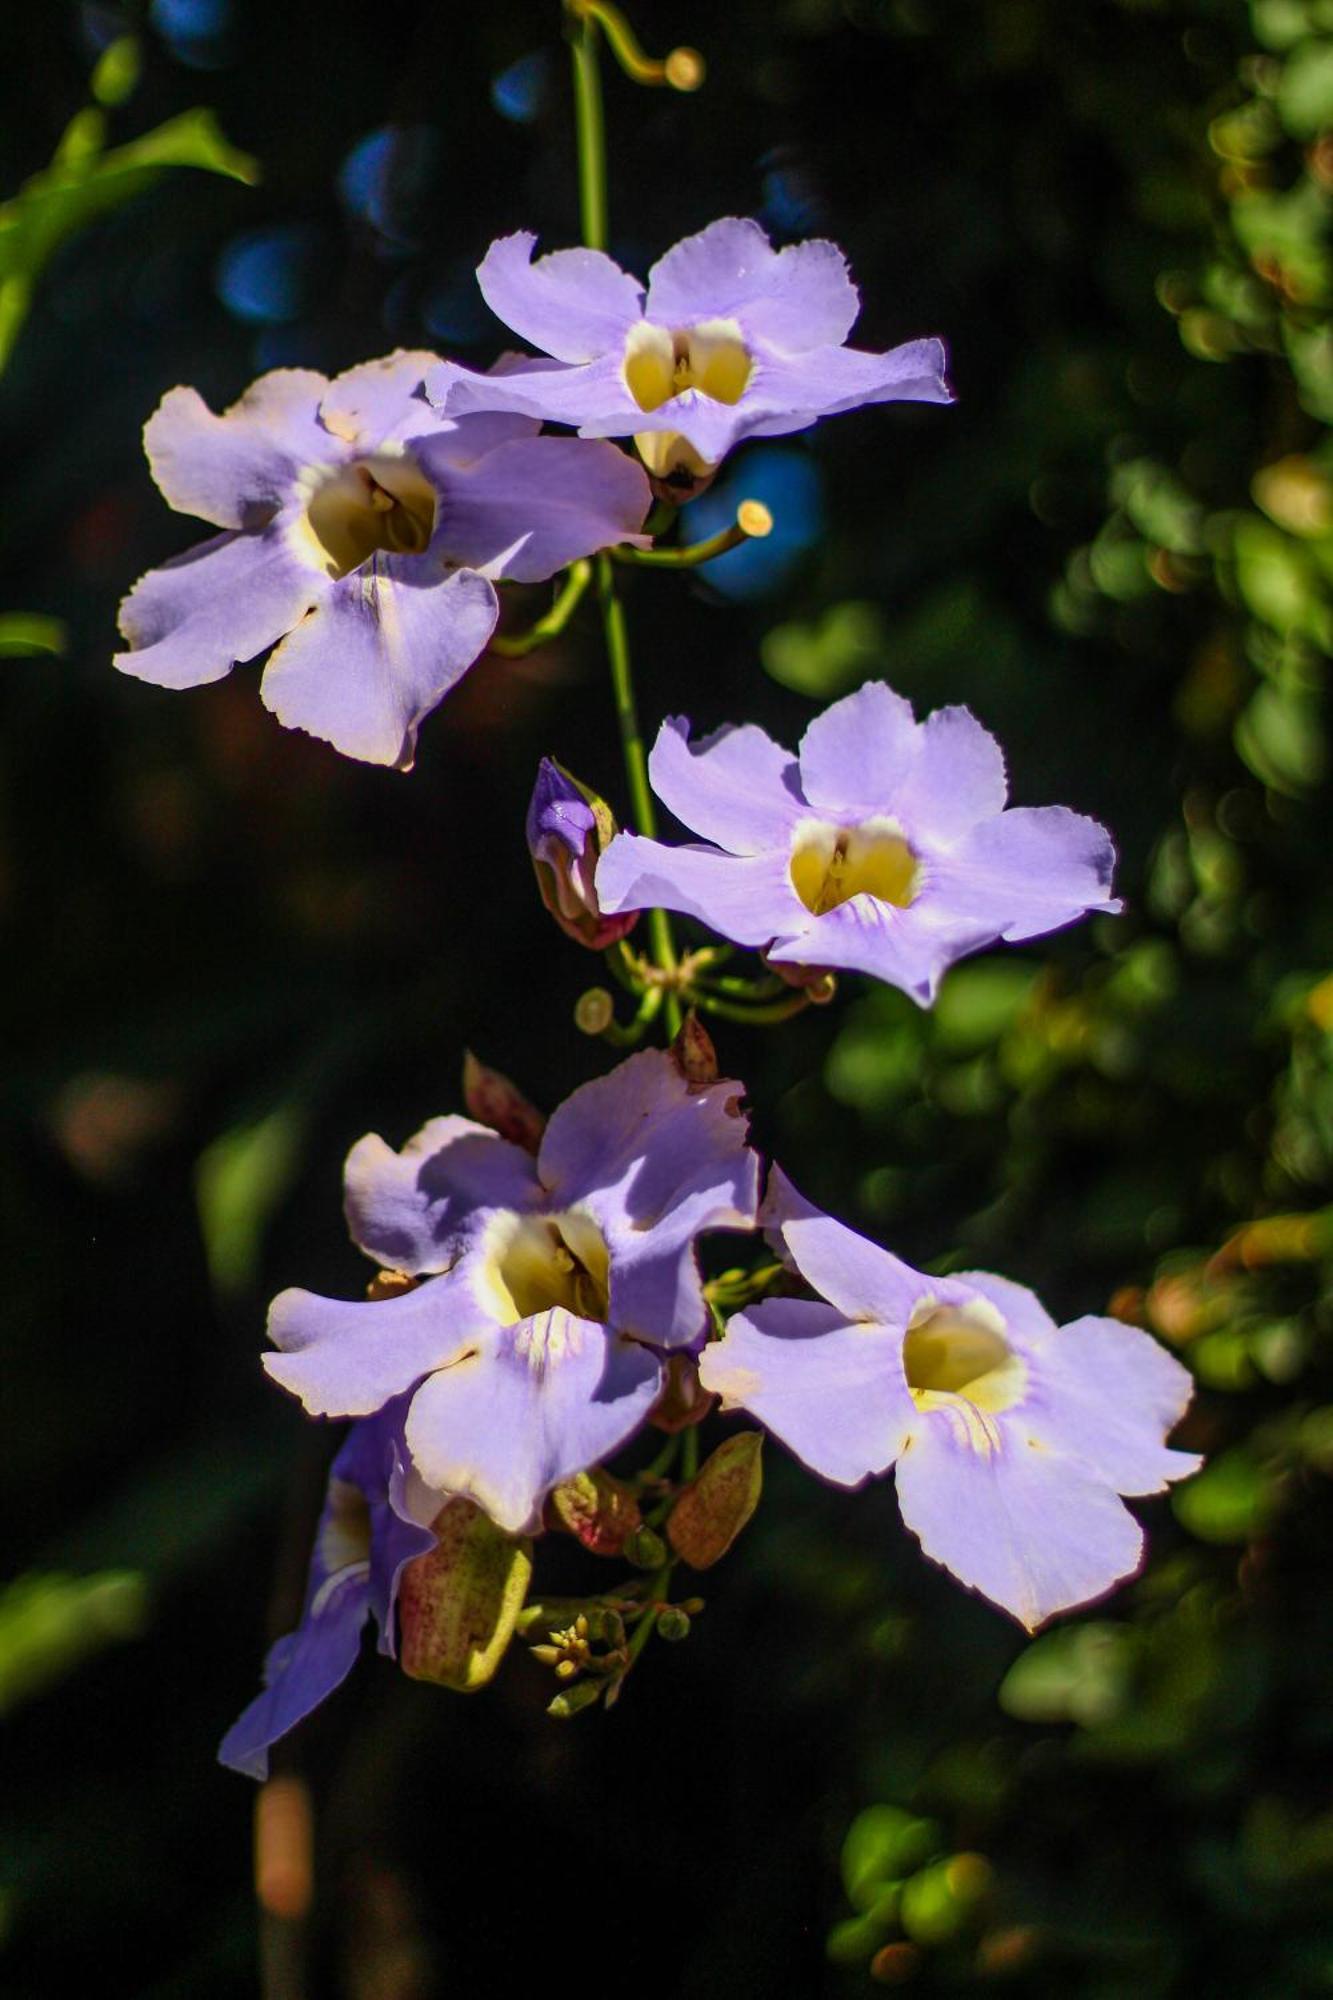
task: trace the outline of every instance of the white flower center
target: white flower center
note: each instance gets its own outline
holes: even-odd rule
[[[905,1335],[902,1360],[908,1388],[919,1411],[947,1410],[958,1425],[963,1439],[978,1451],[990,1451],[999,1444],[998,1429],[991,1420],[1021,1399],[1027,1384],[1027,1366],[1009,1344],[1004,1317],[988,1300],[974,1299],[963,1306],[948,1306],[926,1299],[916,1307]]]
[[[917,892],[920,871],[918,859],[895,819],[874,817],[849,828],[811,819],[799,821],[793,836],[789,868],[792,884],[804,905],[815,915],[821,915],[863,892],[897,907],[909,907]]]
[[[486,1238],[481,1286],[486,1305],[498,1323],[508,1326],[559,1307],[581,1318],[605,1321],[609,1308],[609,1254],[603,1236],[592,1219],[576,1210],[542,1218],[508,1213],[494,1222]]]
[[[307,476],[308,496],[302,524],[314,545],[315,560],[334,578],[344,577],[375,553],[420,554],[428,547],[436,520],[436,493],[412,454],[381,452],[336,468],[320,468]]]
[[[741,399],[752,372],[752,361],[735,320],[718,319],[682,329],[671,329],[641,320],[632,327],[626,341],[623,368],[625,383],[639,408],[650,413],[683,392],[694,389],[722,404],[733,405]]]

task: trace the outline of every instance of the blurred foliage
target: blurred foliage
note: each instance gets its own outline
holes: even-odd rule
[[[772,1037],[720,1036],[721,1060],[749,1082],[758,1132],[810,1196],[934,1268],[992,1266],[1035,1285],[1061,1317],[1107,1309],[1150,1327],[1195,1369],[1201,1395],[1179,1441],[1210,1456],[1199,1479],[1142,1509],[1154,1559],[1135,1585],[1031,1641],[921,1561],[886,1486],[835,1494],[770,1450],[763,1502],[685,1645],[660,1650],[611,1715],[562,1731],[543,1716],[550,1679],[514,1660],[476,1703],[456,1703],[372,1659],[294,1744],[320,1809],[312,1992],[414,1996],[550,1977],[551,1941],[586,1923],[643,1996],[996,1990],[1106,2000],[1218,1992],[1266,1999],[1333,1988],[1329,1553],[1333,1514],[1333,818],[1324,674],[1333,614],[1330,45],[1327,0],[740,0],[726,11],[646,0],[632,10],[646,47],[698,43],[711,67],[697,98],[609,89],[614,249],[635,269],[719,213],[756,213],[781,240],[824,231],[846,246],[864,299],[859,344],[947,334],[958,407],[869,411],[740,458],[733,489],[768,497],[781,529],[727,576],[635,577],[629,603],[645,714],[760,722],[791,743],[817,704],[882,671],[921,707],[966,700],[1005,743],[1018,803],[1064,800],[1116,829],[1127,913],[954,971],[932,1015],[863,983]],[[297,0],[30,9],[31,59],[7,72],[0,173],[88,226],[27,238],[48,256],[3,384],[5,556],[28,604],[0,651],[69,643],[68,663],[8,661],[0,749],[0,920],[11,957],[0,1080],[10,1336],[2,1465],[15,1572],[0,1631],[94,1634],[80,1594],[142,1576],[142,1620],[83,1668],[55,1643],[12,1726],[0,1845],[5,1992],[223,1996],[254,1989],[248,1787],[211,1766],[217,1737],[254,1690],[264,1640],[293,1621],[331,1442],[262,1384],[256,1360],[265,1298],[290,1282],[355,1297],[365,1278],[339,1216],[340,1159],[368,1128],[398,1142],[458,1097],[465,1045],[549,1108],[598,1061],[569,1023],[585,973],[533,896],[520,812],[539,754],[559,755],[623,808],[594,622],[584,609],[550,650],[479,667],[428,727],[412,779],[346,765],[261,713],[250,674],[180,697],[111,676],[115,602],[136,574],[195,538],[162,507],[136,454],[141,421],[177,380],[225,404],[264,366],[339,367],[397,344],[442,346],[480,364],[504,343],[471,278],[490,237],[522,226],[567,243],[576,210],[566,73],[548,0],[373,15]],[[161,175],[133,148],[203,97],[266,178]],[[513,1903],[514,1842],[542,1857]]]

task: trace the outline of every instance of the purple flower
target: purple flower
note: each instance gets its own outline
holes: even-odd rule
[[[418,727],[484,649],[499,615],[494,580],[535,581],[608,544],[636,537],[651,496],[641,470],[615,448],[535,436],[536,422],[512,415],[442,418],[417,392],[433,354],[400,352],[329,380],[307,369],[264,374],[223,416],[214,415],[192,388],[170,390],[145,429],[145,445],[154,477],[171,506],[225,531],[140,579],[120,608],[120,628],[130,646],[114,663],[129,675],[176,689],[222,679],[235,664],[275,647],[261,682],[262,699],[284,725],[308,731],[350,756],[407,770],[413,762]]]
[[[218,1756],[225,1765],[260,1780],[267,1776],[269,1747],[311,1713],[347,1677],[358,1657],[364,1623],[372,1616],[379,1630],[379,1651],[394,1655],[394,1613],[401,1573],[407,1563],[433,1545],[435,1535],[409,1517],[404,1488],[406,1469],[400,1402],[353,1426],[334,1461],[312,1555],[301,1624],[271,1647],[264,1668],[265,1687],[224,1737]]]
[[[727,727],[691,747],[688,721],[669,718],[660,731],[648,764],[653,788],[678,819],[710,843],[674,847],[620,833],[598,865],[595,887],[606,913],[659,906],[691,915],[738,944],[766,947],[774,963],[866,971],[928,1005],[947,966],[995,940],[1019,942],[1066,925],[1091,910],[1114,912],[1121,906],[1109,893],[1115,853],[1104,827],[1061,807],[1004,809],[1007,792],[1003,755],[994,739],[960,706],[938,710],[918,725],[908,702],[875,681],[822,712],[805,731],[798,761],[755,726]]]
[[[637,911],[607,918],[600,910],[593,881],[597,860],[616,833],[614,818],[605,803],[576,780],[553,759],[543,757],[528,809],[526,834],[543,903],[565,934],[591,949],[602,950],[627,934],[637,921]]]
[[[648,1050],[574,1092],[549,1120],[536,1158],[484,1127],[455,1115],[432,1120],[397,1154],[374,1134],[355,1145],[345,1167],[347,1211],[352,1238],[381,1265],[424,1281],[387,1301],[343,1303],[296,1290],[283,1293],[270,1310],[269,1333],[281,1352],[264,1357],[267,1370],[315,1415],[365,1414],[411,1389],[404,1433],[416,1476],[431,1488],[469,1496],[509,1533],[535,1529],[548,1490],[617,1450],[646,1418],[663,1385],[663,1351],[701,1339],[708,1319],[692,1245],[701,1230],[753,1227],[758,1175],[733,1081],[689,1086],[668,1052]]]
[[[796,1268],[826,1303],[773,1299],[733,1316],[724,1340],[706,1349],[699,1364],[703,1386],[757,1417],[814,1471],[839,1485],[856,1486],[894,1466],[901,1515],[927,1554],[1031,1630],[1062,1610],[1088,1603],[1137,1570],[1143,1554],[1143,1533],[1118,1496],[1156,1493],[1198,1468],[1198,1457],[1166,1448],[1163,1439],[1187,1407],[1192,1385],[1187,1371],[1143,1332],[1106,1318],[1084,1317],[1060,1329],[1026,1288],[987,1273],[928,1278],[804,1202],[776,1171],[764,1206]]]
[[[574,426],[586,437],[634,436],[649,471],[660,484],[689,491],[743,438],[791,434],[832,413],[892,399],[949,403],[944,349],[938,338],[916,340],[879,355],[844,346],[860,303],[841,252],[829,241],[811,240],[775,252],[757,222],[728,217],[677,244],[651,268],[647,290],[600,251],[561,250],[531,261],[536,238],[524,231],[493,242],[477,272],[481,290],[496,316],[557,363],[496,380],[444,362],[427,377],[427,393],[447,411],[507,409]]]

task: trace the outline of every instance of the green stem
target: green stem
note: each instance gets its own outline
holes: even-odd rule
[[[658,1605],[652,1602],[638,1620],[626,1650],[626,1671],[635,1663],[646,1645],[655,1627],[658,1613]],[[663,1599],[669,1587],[674,1564],[669,1563],[652,1576],[647,1586],[650,1599],[657,1600]]]
[[[598,30],[595,17],[585,15],[574,20],[572,33],[581,224],[584,243],[592,249],[606,250],[609,236],[603,105],[596,39]]]
[[[754,1026],[770,1025],[783,1022],[805,1010],[811,1003],[808,993],[801,991],[786,999],[762,1005],[747,1005],[723,999],[711,993],[692,992],[690,997],[693,1004],[702,1011],[731,1021]]]
[[[562,588],[548,611],[525,632],[513,635],[500,635],[492,638],[489,650],[503,657],[523,657],[563,631],[591,581],[591,564],[584,559],[572,564]]]
[[[684,1433],[681,1466],[681,1478],[684,1483],[692,1481],[697,1475],[699,1467],[699,1436],[697,1426],[692,1426]]]
[[[613,552],[616,560],[628,566],[679,570],[699,567],[740,546],[755,536],[739,519],[714,535],[700,542],[684,546],[658,547],[642,550],[628,544],[619,546]]]

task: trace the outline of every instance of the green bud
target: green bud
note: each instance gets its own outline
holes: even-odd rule
[[[581,1680],[556,1695],[548,1705],[546,1713],[556,1719],[569,1719],[579,1712],[597,1703],[603,1693],[603,1683],[589,1680]]]
[[[762,1491],[762,1432],[745,1431],[724,1440],[677,1499],[666,1525],[672,1549],[695,1570],[706,1569],[721,1559],[753,1515]]]
[[[678,1642],[688,1637],[691,1629],[691,1619],[679,1606],[672,1605],[666,1607],[657,1615],[656,1628],[660,1637],[669,1642]]]
[[[400,1664],[408,1675],[462,1692],[475,1692],[493,1677],[512,1636],[532,1573],[531,1541],[507,1535],[471,1502],[458,1496],[447,1501],[434,1523],[438,1546],[411,1561],[403,1570],[399,1592]]]
[[[636,1567],[646,1570],[661,1568],[667,1559],[667,1548],[661,1537],[654,1530],[642,1525],[626,1539],[623,1552],[627,1560]]]

